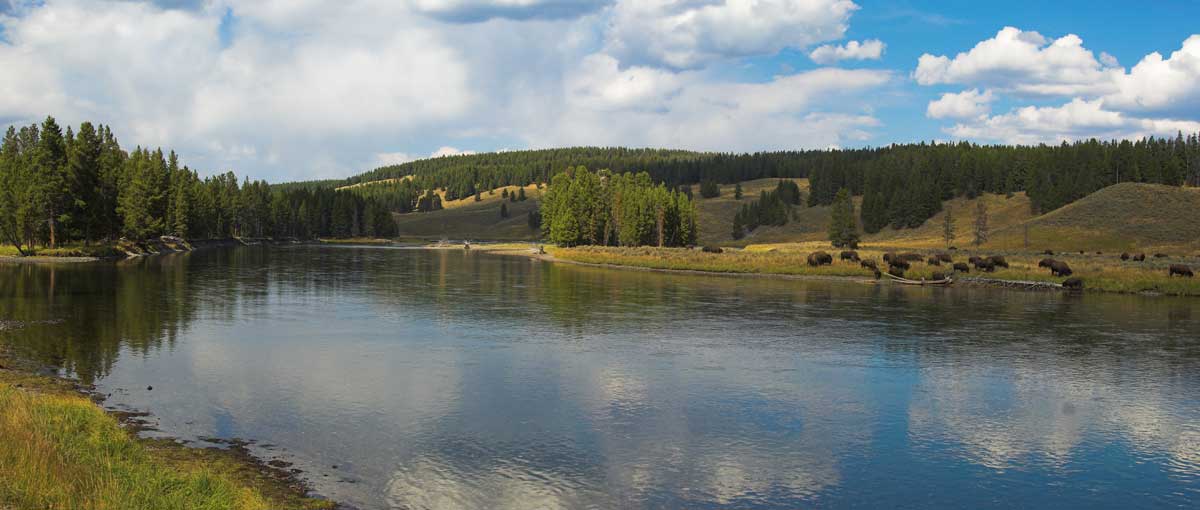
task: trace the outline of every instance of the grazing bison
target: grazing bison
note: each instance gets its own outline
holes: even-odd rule
[[[1146,257],[1147,256],[1143,253],[1133,255],[1132,260],[1136,262],[1141,262],[1145,261]]]
[[[969,273],[970,271],[970,266],[966,263],[958,262],[960,263],[954,263],[953,266],[954,271],[958,272]]]
[[[865,259],[860,261],[861,267],[870,269],[875,270],[877,269],[877,264],[875,260],[871,259]]]
[[[949,253],[940,252],[935,254],[936,258],[945,263],[952,263],[953,259]]]
[[[971,256],[968,260],[969,264],[975,265],[979,263],[982,259],[980,257],[976,256]]]
[[[975,264],[976,268],[984,272],[994,272],[996,268],[995,263],[989,259],[982,259]]]
[[[1131,257],[1129,253],[1125,252],[1120,255],[1120,259],[1123,261],[1128,261]]]
[[[933,266],[939,266],[941,265],[941,261],[939,258],[935,257],[931,257],[927,260],[927,264]]]
[[[994,255],[990,257],[989,256],[989,260],[997,267],[1009,268],[1010,267],[1006,260],[1003,256]]]
[[[813,252],[809,254],[809,265],[814,266],[814,268],[819,265],[826,265],[833,264],[833,255],[825,252]]]
[[[909,262],[920,262],[926,258],[917,253],[904,253],[899,256],[900,259]]]
[[[723,253],[723,248],[716,246],[704,246],[702,249],[703,252],[708,253]]]
[[[1071,276],[1073,272],[1067,263],[1062,261],[1053,261],[1050,267],[1051,272],[1054,276],[1061,277],[1066,277]]]
[[[886,252],[882,257],[883,261],[887,263],[893,262],[891,261],[897,257],[895,254],[891,252]]]
[[[840,254],[840,260],[856,261],[860,260],[858,253],[855,251],[842,251]]]
[[[1038,266],[1040,268],[1049,268],[1056,261],[1051,258],[1046,258],[1039,261]]]
[[[1065,288],[1073,290],[1082,290],[1084,287],[1084,283],[1082,279],[1077,277],[1073,277],[1067,279],[1063,281],[1062,286]]]
[[[1055,255],[1055,254],[1052,250],[1046,249],[1048,250],[1044,250],[1043,254],[1046,255],[1051,256]]]
[[[889,268],[898,268],[903,271],[909,270],[912,266],[906,261],[893,258],[893,260],[889,262]]]
[[[1169,268],[1169,278],[1177,275],[1181,277],[1186,277],[1190,278],[1194,276],[1192,269],[1188,266],[1179,264],[1172,264]]]
[[[944,280],[946,279],[946,275],[944,273],[940,272],[933,272],[931,276],[931,280],[934,281],[939,281]]]

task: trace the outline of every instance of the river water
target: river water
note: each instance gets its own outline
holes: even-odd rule
[[[0,265],[0,343],[110,394],[106,406],[149,411],[158,433],[182,438],[243,438],[264,459],[292,462],[319,493],[360,508],[1194,508],[1200,505],[1200,299],[1091,294],[1074,295],[979,288],[913,288],[834,281],[803,281],[666,274],[589,268],[477,253],[369,247],[300,246],[214,250],[128,261],[62,266]]]

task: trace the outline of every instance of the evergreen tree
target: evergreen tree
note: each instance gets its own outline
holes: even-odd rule
[[[735,199],[740,201],[743,197],[743,190],[741,185],[740,182],[735,184]]]
[[[519,188],[517,201],[526,201],[527,197],[526,196],[525,190],[522,186],[522,188]]]
[[[509,216],[508,208],[507,207],[507,203],[502,203],[500,209],[500,214],[501,218],[508,218]]]
[[[988,214],[987,206],[984,199],[977,199],[975,224],[974,225],[974,245],[979,246],[986,243],[989,237]]]
[[[829,237],[834,247],[848,247],[852,249],[856,249],[859,237],[853,202],[848,188],[843,188],[838,191],[832,204]]]
[[[942,234],[944,240],[947,246],[951,246],[955,238],[955,221],[951,210],[947,209],[943,219]]]

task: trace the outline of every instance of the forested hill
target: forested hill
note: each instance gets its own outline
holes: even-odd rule
[[[404,183],[391,182],[390,190],[359,186],[360,193],[382,197],[396,208],[396,202],[385,197],[400,197],[400,206],[413,201],[422,189],[443,188],[448,199],[464,198],[480,191],[506,186],[550,181],[551,176],[571,167],[647,172],[654,181],[674,186],[712,181],[725,184],[769,177],[808,177],[811,182],[810,205],[829,205],[841,187],[863,198],[863,227],[870,233],[889,225],[898,228],[918,226],[941,210],[941,202],[956,197],[973,197],[985,192],[1005,194],[1026,191],[1036,213],[1049,212],[1105,187],[1123,182],[1200,186],[1200,135],[1101,142],[1096,139],[1058,145],[1021,146],[979,145],[965,142],[904,144],[878,148],[820,150],[734,154],[645,149],[603,148],[576,148],[505,152],[435,158],[385,167],[345,180],[344,186],[409,176]]]

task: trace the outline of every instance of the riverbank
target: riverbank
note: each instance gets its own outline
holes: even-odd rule
[[[505,243],[492,245],[473,245],[472,250],[527,257],[547,261],[619,269],[633,269],[695,274],[792,278],[797,279],[844,279],[861,282],[874,280],[873,272],[856,262],[839,260],[838,251],[829,249],[826,243],[802,243],[771,245],[751,245],[744,249],[723,249],[722,253],[709,253],[698,249],[641,247],[633,248],[607,247],[583,247],[565,248],[546,245],[544,254],[538,252],[536,243]],[[1168,276],[1167,266],[1172,263],[1196,264],[1192,258],[1178,257],[1141,262],[1121,261],[1117,254],[1059,254],[1053,257],[1070,263],[1075,276],[1084,280],[1084,291],[1153,295],[1200,296],[1200,279]],[[961,284],[1029,290],[1061,290],[1064,278],[1052,276],[1047,269],[1038,266],[1038,262],[1049,255],[1017,252],[986,253],[980,252],[980,256],[1002,254],[1010,265],[990,273],[979,272],[972,267],[971,272],[955,274],[949,264],[937,266],[916,262],[906,275],[910,280],[934,279],[934,272],[953,276]],[[887,252],[918,252],[926,259],[935,252],[872,247],[856,250],[861,258],[876,260],[883,269],[882,255]],[[833,264],[814,267],[807,264],[808,254],[821,249],[834,256]],[[951,254],[954,261],[965,262],[976,253],[957,250]],[[439,249],[463,249],[459,246],[428,246]]]
[[[291,473],[269,467],[238,446],[225,449],[189,447],[167,439],[148,439],[137,436],[138,425],[128,417],[106,411],[98,404],[103,398],[72,381],[37,373],[37,368],[8,355],[0,348],[0,429],[0,481],[0,508],[97,509],[334,509],[334,502],[308,497],[302,483]]]

